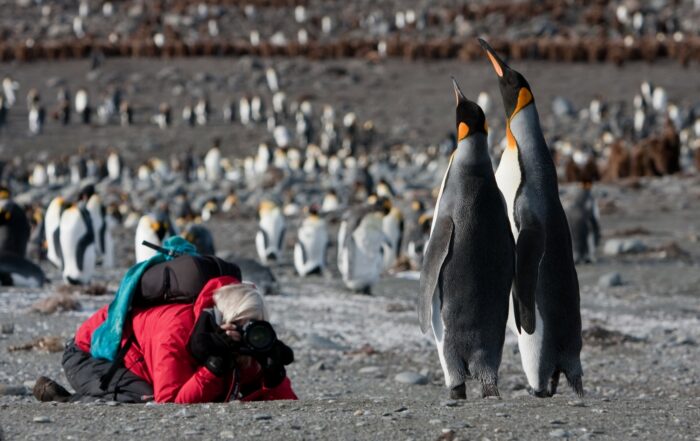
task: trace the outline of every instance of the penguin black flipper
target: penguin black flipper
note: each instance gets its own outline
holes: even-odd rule
[[[425,255],[420,278],[420,295],[419,318],[420,325],[422,333],[426,333],[430,327],[432,319],[432,311],[433,297],[436,291],[443,264],[449,253],[451,243],[454,229],[454,224],[452,220],[448,215],[437,219],[435,227],[430,237]]]
[[[266,231],[259,227],[258,232],[262,234],[263,239],[264,249],[267,250],[269,246],[270,241]]]
[[[76,247],[76,255],[78,270],[83,271],[84,257],[85,253],[89,245],[93,244],[95,240],[95,236],[92,223],[89,212],[84,208],[80,208],[80,214],[86,228],[86,232],[84,234],[79,240]]]
[[[281,250],[283,249],[284,238],[286,233],[286,228],[287,227],[283,228],[282,229],[279,236],[278,244],[278,249]]]
[[[545,239],[544,232],[538,229],[532,228],[523,228],[519,233],[516,245],[516,263],[514,291],[514,304],[518,302],[519,321],[520,325],[525,332],[529,334],[534,334],[536,323],[535,314],[535,294],[537,286],[539,266],[543,256],[545,247]]]
[[[307,263],[307,259],[308,259],[306,250],[302,242],[301,241],[297,241],[297,245],[300,247],[302,258],[302,263],[305,264]]]

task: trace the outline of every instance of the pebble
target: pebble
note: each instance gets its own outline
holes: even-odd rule
[[[119,402],[115,401],[107,401],[106,404],[108,406],[119,406],[120,404]]]
[[[553,438],[567,438],[571,435],[570,434],[567,430],[561,429],[556,429],[554,430],[549,432],[549,436]]]
[[[615,287],[623,285],[623,281],[620,273],[616,272],[612,272],[603,275],[599,278],[598,282],[598,286],[602,288],[608,288]]]
[[[395,381],[400,383],[407,384],[420,385],[424,385],[428,384],[428,379],[426,376],[413,372],[406,371],[400,373],[395,376]]]
[[[219,438],[224,439],[235,439],[235,435],[233,431],[227,430],[223,431],[222,430],[219,434]]]
[[[457,407],[461,404],[458,401],[454,400],[446,400],[441,403],[442,406],[447,407]]]
[[[575,400],[573,401],[569,401],[567,404],[572,407],[587,407],[584,401],[580,400]]]
[[[615,256],[623,254],[638,253],[646,251],[647,247],[640,239],[610,239],[606,241],[603,249],[604,255]]]
[[[254,420],[259,421],[267,420],[271,420],[272,418],[273,417],[269,414],[259,414],[254,416]]]
[[[14,332],[14,323],[9,322],[11,323],[3,323],[0,327],[0,333],[5,334],[13,334]]]
[[[429,424],[434,425],[442,424],[442,420],[438,419],[431,419],[430,421],[429,419]]]
[[[50,423],[51,421],[51,419],[47,416],[37,416],[33,418],[33,422],[38,423]]]
[[[359,369],[358,373],[365,375],[374,374],[381,372],[381,368],[376,366],[366,366]]]

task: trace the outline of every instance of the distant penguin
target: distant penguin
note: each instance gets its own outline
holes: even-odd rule
[[[180,234],[183,238],[194,245],[195,245],[197,252],[204,255],[215,255],[214,239],[209,229],[203,225],[190,223],[191,224],[186,225]]]
[[[244,125],[250,124],[251,120],[251,115],[250,102],[247,97],[241,97],[239,101],[239,116],[240,122]]]
[[[342,276],[342,280],[346,287],[354,291],[370,295],[372,286],[378,281],[384,268],[383,255],[386,237],[383,231],[383,218],[384,214],[381,206],[367,204],[352,208],[345,214],[338,233],[338,268]]]
[[[45,119],[45,108],[38,103],[32,103],[29,110],[28,119],[29,132],[33,135],[38,135],[42,132]]]
[[[47,259],[59,269],[63,267],[63,260],[60,242],[60,222],[63,211],[70,205],[61,197],[56,197],[51,201],[46,210],[44,221],[45,235],[47,243]]]
[[[22,257],[26,257],[27,246],[31,232],[31,226],[24,210],[16,203],[10,199],[0,199],[0,251],[13,254]]]
[[[221,152],[217,141],[213,147],[208,151],[204,159],[204,164],[206,171],[206,177],[208,181],[213,182],[218,182],[222,179],[223,175],[223,171],[221,167]]]
[[[284,244],[284,237],[286,229],[286,222],[281,209],[277,204],[269,200],[264,200],[259,204],[258,215],[258,231],[255,238],[256,249],[261,262],[265,264],[279,260]]]
[[[64,281],[73,285],[89,284],[93,276],[96,263],[96,257],[95,236],[89,212],[82,204],[70,206],[64,210],[61,216],[59,231],[59,239],[63,260],[63,267],[62,272]]]
[[[419,217],[417,225],[406,234],[406,255],[412,268],[420,270],[423,264],[424,253],[430,234],[432,215],[425,214]]]
[[[326,264],[326,253],[329,241],[328,228],[325,220],[319,217],[319,211],[317,206],[311,206],[308,211],[308,215],[303,221],[298,231],[298,239],[294,248],[294,264],[296,271],[302,277],[312,274],[319,274],[324,271]]]
[[[333,212],[339,209],[340,205],[338,197],[336,191],[333,189],[329,189],[326,193],[323,198],[321,206],[321,213],[326,213]]]
[[[387,211],[383,218],[382,225],[382,229],[386,237],[387,241],[385,245],[384,257],[384,269],[386,270],[392,267],[400,256],[404,232],[404,218],[400,209],[389,202],[387,207]]]
[[[167,213],[161,209],[151,214],[143,215],[140,219],[137,226],[135,236],[135,257],[137,263],[150,258],[156,254],[156,251],[141,244],[144,240],[154,244],[160,246],[166,238],[175,234],[174,228]]]
[[[100,198],[97,194],[93,194],[89,198],[85,206],[89,213],[92,221],[95,240],[96,255],[101,260],[103,267],[110,268],[114,262],[114,250],[112,232],[116,222],[103,204]]]
[[[21,256],[3,251],[0,251],[0,286],[12,286],[36,288],[42,286],[46,281],[45,274],[39,266]]]
[[[574,259],[575,263],[592,263],[596,261],[596,248],[600,241],[599,213],[595,199],[591,191],[591,182],[582,182],[574,190],[572,196],[564,202],[564,207],[571,231]]]
[[[486,118],[480,107],[466,98],[453,79],[456,102],[457,148],[451,157],[437,199],[430,236],[421,273],[419,319],[423,333],[432,328],[447,386],[453,399],[466,399],[465,380],[471,376],[481,381],[482,397],[499,396],[497,383],[508,316],[508,305],[514,272],[514,245],[504,201],[496,183],[488,151]]]
[[[82,124],[90,124],[91,118],[91,109],[89,101],[88,92],[84,89],[80,89],[76,92],[75,99],[75,108],[76,112],[80,117]]]
[[[267,68],[265,73],[266,77],[267,84],[270,90],[273,94],[279,91],[279,86],[278,77],[276,72],[274,68],[270,67],[271,68]]]
[[[532,392],[539,397],[551,396],[556,392],[560,375],[564,373],[569,383],[579,396],[583,396],[582,371],[580,359],[582,344],[579,285],[574,263],[570,230],[559,196],[556,169],[541,129],[539,118],[530,86],[522,75],[505,64],[485,41],[479,40],[486,52],[499,79],[499,84],[507,119],[506,123],[507,147],[504,151],[496,175],[497,183],[506,200],[511,227],[516,243],[516,274],[514,286],[515,300],[510,308],[509,327],[517,334],[522,363]]]
[[[112,151],[108,154],[106,165],[108,177],[111,180],[117,180],[121,177],[122,165],[122,161],[120,155],[116,151]]]

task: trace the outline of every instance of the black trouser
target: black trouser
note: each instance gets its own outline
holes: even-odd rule
[[[89,401],[93,399],[102,399],[128,403],[141,403],[153,400],[153,387],[143,379],[122,366],[117,369],[104,389],[101,378],[112,368],[113,363],[109,361],[95,358],[79,349],[72,338],[66,345],[63,357],[62,363],[67,379],[76,392],[71,401]]]

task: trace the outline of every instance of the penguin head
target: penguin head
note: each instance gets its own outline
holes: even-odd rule
[[[534,103],[534,98],[529,84],[522,74],[512,69],[502,60],[491,46],[482,39],[478,40],[486,52],[499,79],[499,86],[503,101],[507,118],[510,119],[518,112],[529,104]]]
[[[160,241],[163,241],[166,235],[168,235],[171,229],[170,223],[167,214],[163,212],[159,212],[154,215],[151,222],[150,226],[153,231],[156,235]]]
[[[487,134],[487,125],[485,116],[483,111],[476,103],[469,100],[465,97],[455,79],[452,77],[454,91],[456,100],[456,114],[457,138],[458,143],[469,136],[475,133],[480,133]]]
[[[11,193],[8,187],[4,186],[5,185],[0,185],[0,200],[6,200],[10,198],[11,197]]]

